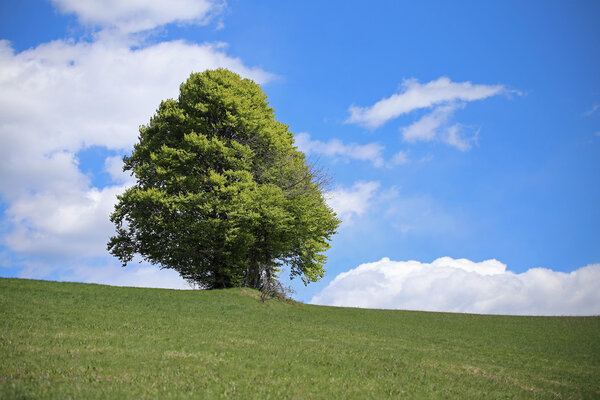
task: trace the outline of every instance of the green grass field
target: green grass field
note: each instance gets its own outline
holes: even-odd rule
[[[25,398],[261,398],[377,399],[388,398],[600,398],[600,317],[517,317],[334,308],[279,301],[260,302],[258,292],[245,289],[210,291],[179,291],[12,279],[0,279],[0,399]]]

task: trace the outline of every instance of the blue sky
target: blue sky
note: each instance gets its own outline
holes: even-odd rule
[[[116,196],[132,181],[120,173],[120,157],[129,152],[137,137],[137,126],[147,122],[162,99],[177,96],[178,85],[191,73],[224,66],[260,83],[278,117],[296,134],[298,147],[329,170],[334,180],[327,198],[344,221],[328,252],[327,277],[307,287],[292,281],[298,300],[323,304],[477,312],[535,314],[600,314],[600,297],[595,293],[600,281],[600,25],[600,5],[597,1],[463,2],[323,2],[231,1],[226,4],[192,0],[173,2],[108,2],[64,0],[0,2],[0,213],[0,276],[79,281],[138,286],[184,287],[177,274],[141,263],[122,268],[104,249],[112,230],[108,217]]]

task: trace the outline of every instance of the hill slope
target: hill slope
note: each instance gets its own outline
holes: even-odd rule
[[[260,303],[257,292],[243,289],[212,291],[178,291],[11,279],[0,279],[0,398],[231,398],[379,398],[396,397],[419,398],[596,398],[600,395],[600,317],[515,317],[333,308],[275,301]]]

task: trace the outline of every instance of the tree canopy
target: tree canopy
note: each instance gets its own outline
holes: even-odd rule
[[[263,92],[257,84],[228,70],[218,69],[193,74],[180,87],[180,97],[163,101],[149,123],[140,127],[139,139],[130,156],[124,157],[124,170],[135,174],[136,184],[120,195],[111,218],[116,227],[116,234],[108,241],[108,250],[126,265],[137,254],[151,263],[175,270],[185,279],[205,288],[219,288],[247,286],[263,290],[273,282],[280,267],[285,264],[289,267],[291,278],[299,276],[305,284],[318,280],[324,275],[325,251],[340,221],[325,201],[319,173],[312,169],[305,157],[294,145],[294,138],[288,127],[278,121]]]

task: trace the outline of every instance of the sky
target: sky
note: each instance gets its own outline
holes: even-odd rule
[[[260,83],[279,119],[295,134],[297,146],[311,161],[328,170],[333,180],[325,195],[342,222],[327,254],[326,277],[305,287],[299,280],[288,281],[284,270],[281,279],[295,290],[294,298],[307,303],[359,307],[524,315],[600,315],[600,23],[600,1],[455,1],[307,2],[175,0],[23,0],[0,2],[0,276],[150,287],[189,288],[176,272],[137,260],[124,268],[105,249],[114,228],[108,218],[120,193],[134,181],[122,171],[122,157],[130,153],[141,125],[147,123],[162,100],[177,97],[179,85],[192,73],[222,67]]]

